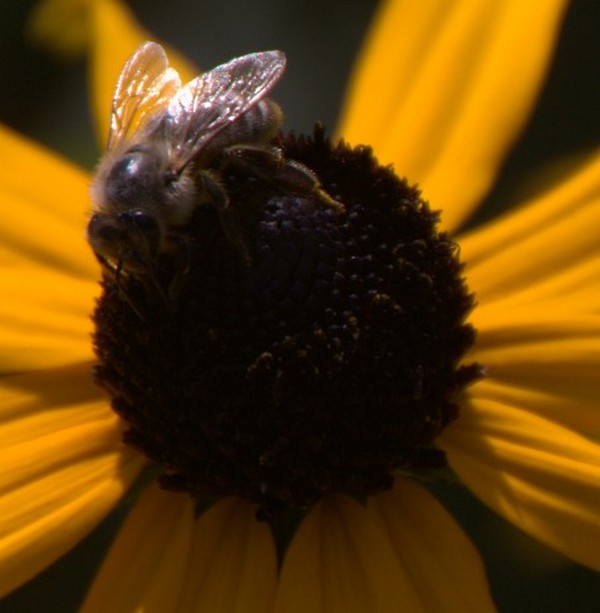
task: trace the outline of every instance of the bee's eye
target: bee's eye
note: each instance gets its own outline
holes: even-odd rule
[[[120,222],[125,226],[152,233],[158,233],[159,227],[158,221],[154,215],[144,210],[135,209],[133,210],[128,210],[122,213],[118,217]]]

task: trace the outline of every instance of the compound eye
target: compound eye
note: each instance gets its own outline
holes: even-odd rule
[[[88,224],[88,235],[93,234],[98,232],[105,222],[107,216],[95,213],[90,217]]]
[[[132,235],[143,235],[146,241],[149,245],[158,246],[161,239],[161,232],[159,223],[155,215],[147,211],[136,209],[131,209],[118,215],[119,225],[127,232]]]
[[[155,215],[147,211],[139,209],[132,209],[120,213],[118,217],[120,222],[125,226],[133,227],[133,228],[144,231],[158,231],[159,225]]]

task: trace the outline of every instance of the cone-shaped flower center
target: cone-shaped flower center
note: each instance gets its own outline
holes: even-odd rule
[[[239,166],[222,178],[247,256],[243,256],[212,206],[200,206],[180,235],[181,249],[159,256],[146,275],[104,275],[102,296],[95,313],[98,382],[110,393],[114,410],[129,424],[125,439],[159,465],[164,487],[188,490],[195,496],[234,494],[256,502],[265,518],[282,509],[307,507],[331,490],[361,496],[390,486],[394,470],[416,471],[444,466],[444,456],[431,445],[442,429],[457,416],[456,394],[479,375],[478,368],[459,365],[475,335],[465,318],[474,303],[463,282],[455,244],[436,228],[437,218],[413,187],[378,165],[368,148],[332,147],[319,128],[312,139],[288,137],[280,143],[286,158],[297,160],[315,172],[327,193],[345,206],[345,212],[329,205],[315,194],[286,191],[268,178]]]

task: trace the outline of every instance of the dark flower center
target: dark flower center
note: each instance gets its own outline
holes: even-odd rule
[[[312,138],[288,136],[279,142],[286,158],[299,161],[317,174],[326,192],[345,206],[343,213],[309,193],[286,193],[268,179],[240,167],[222,177],[250,257],[248,263],[227,237],[214,209],[202,206],[184,231],[184,247],[176,254],[160,255],[148,275],[104,275],[103,292],[95,312],[96,379],[111,395],[113,409],[129,424],[125,439],[159,465],[164,488],[187,490],[197,497],[237,495],[256,503],[262,517],[271,517],[280,510],[306,508],[332,490],[359,496],[390,487],[395,471],[421,472],[446,466],[444,455],[432,445],[438,433],[458,416],[457,393],[480,375],[477,366],[460,366],[461,359],[474,340],[474,329],[464,321],[474,302],[463,281],[455,243],[435,228],[439,216],[421,199],[418,190],[377,164],[369,147],[332,146],[319,127]]]

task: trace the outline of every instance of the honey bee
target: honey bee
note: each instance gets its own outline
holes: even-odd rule
[[[170,67],[164,49],[154,42],[145,42],[133,53],[120,74],[112,103],[107,151],[98,167],[91,191],[94,206],[87,230],[88,241],[100,262],[108,269],[119,274],[138,274],[151,271],[158,255],[175,251],[185,239],[183,230],[198,206],[212,205],[217,211],[224,233],[248,264],[250,257],[221,177],[228,165],[242,163],[258,175],[296,193],[312,194],[322,201],[337,208],[342,207],[322,189],[315,174],[300,163],[285,159],[280,150],[268,144],[282,127],[283,115],[278,105],[266,97],[282,76],[286,65],[285,53],[276,50],[253,53],[232,60],[200,75],[183,86],[176,70]]]

